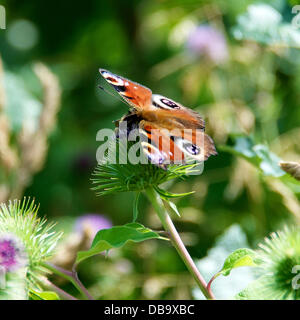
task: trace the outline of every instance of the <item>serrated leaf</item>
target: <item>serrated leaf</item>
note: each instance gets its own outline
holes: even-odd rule
[[[31,289],[29,294],[30,294],[31,299],[36,300],[60,300],[59,296],[55,292],[51,291],[45,291],[41,292]]]
[[[137,193],[134,201],[133,210],[133,221],[134,223],[137,219],[139,213],[138,211],[138,207],[140,195],[142,193],[138,192]]]
[[[130,241],[135,242],[141,242],[150,239],[162,239],[166,240],[166,238],[161,237],[159,234],[144,226],[138,223],[130,223],[123,226],[117,226],[107,229],[103,229],[98,232],[95,237],[93,241],[92,245],[90,249],[86,251],[82,251],[78,252],[77,256],[76,263],[77,264],[86,259],[90,257],[98,254],[104,251],[114,248],[119,248],[126,244],[126,243]]]
[[[177,194],[169,192],[160,188],[156,186],[154,188],[156,192],[160,195],[161,198],[167,201],[172,198],[178,198],[186,196],[194,193],[195,191],[185,193]]]

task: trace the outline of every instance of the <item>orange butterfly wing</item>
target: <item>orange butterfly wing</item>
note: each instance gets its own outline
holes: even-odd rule
[[[153,123],[142,120],[139,125],[142,133],[146,133],[145,134],[149,140],[142,142],[144,152],[152,162],[164,168],[165,168],[166,164],[172,164],[177,163],[182,164],[184,161],[184,154],[177,146],[164,129],[157,126]]]
[[[99,69],[100,74],[104,77],[107,82],[111,84],[114,88],[130,105],[136,109],[141,109],[151,104],[152,91],[150,89],[132,81],[122,77],[114,74],[104,69]]]
[[[155,159],[159,159],[159,163],[164,165],[167,164],[183,164],[187,158],[190,158],[201,162],[207,160],[210,155],[216,155],[217,153],[212,139],[201,130],[197,129],[188,129],[180,130],[182,129],[167,130],[149,122],[143,120],[140,123],[141,130],[145,131],[147,137],[149,141],[142,143],[145,152],[151,160]],[[157,147],[155,148],[151,147],[151,145]]]

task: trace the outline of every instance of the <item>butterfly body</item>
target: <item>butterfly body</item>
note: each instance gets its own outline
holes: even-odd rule
[[[100,73],[108,83],[110,83],[121,96],[130,106],[130,112],[117,122],[118,127],[122,121],[127,121],[128,130],[127,134],[133,129],[138,129],[147,140],[142,141],[143,151],[154,164],[166,170],[168,164],[179,163],[183,163],[189,158],[198,161],[202,161],[207,160],[209,156],[217,154],[213,141],[205,132],[205,122],[198,113],[166,97],[156,94],[152,94],[152,91],[148,88],[130,80],[114,74],[104,69],[99,69]]]

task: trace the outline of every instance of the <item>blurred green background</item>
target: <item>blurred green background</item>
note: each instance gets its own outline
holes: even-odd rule
[[[35,119],[40,112],[43,99],[42,87],[33,71],[33,64],[40,61],[45,64],[59,80],[62,94],[57,120],[48,140],[49,149],[42,167],[34,176],[24,191],[24,195],[34,197],[40,204],[40,213],[49,219],[59,221],[58,228],[63,229],[67,238],[73,219],[89,213],[104,214],[115,226],[131,222],[134,196],[131,192],[97,198],[91,189],[91,175],[96,165],[97,131],[103,128],[114,128],[113,122],[127,112],[127,105],[97,88],[102,81],[98,69],[104,68],[147,86],[155,93],[159,93],[198,111],[207,120],[207,131],[214,139],[219,155],[207,160],[203,175],[189,177],[184,181],[176,181],[169,187],[172,192],[196,191],[194,195],[186,197],[176,202],[182,216],[173,218],[193,258],[198,259],[205,257],[220,235],[234,224],[238,227],[240,236],[251,246],[255,247],[265,236],[287,224],[295,224],[300,214],[298,199],[300,190],[288,188],[286,184],[264,176],[252,164],[223,150],[221,146],[234,144],[236,134],[251,138],[255,144],[263,144],[283,160],[298,161],[300,150],[300,24],[292,25],[294,1],[214,1],[180,0],[64,1],[9,0],[0,2],[5,7],[7,28],[0,31],[0,50],[4,68],[4,85],[8,102],[5,111],[11,123],[11,144],[15,143],[24,118]],[[147,299],[156,298],[185,299],[196,298],[193,288],[194,284],[174,249],[168,243],[152,241],[139,244],[130,244],[103,257],[92,258],[80,266],[79,273],[82,280],[96,297],[103,299]],[[144,196],[140,204],[139,222],[156,230],[162,227]],[[15,175],[1,173],[1,184],[10,183]]]

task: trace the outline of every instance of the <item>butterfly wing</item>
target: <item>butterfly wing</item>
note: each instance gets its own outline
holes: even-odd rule
[[[160,95],[156,94],[152,94],[152,104],[142,110],[142,117],[146,120],[160,124],[164,128],[166,128],[170,130],[174,128],[179,128],[183,129],[187,128],[194,129],[205,129],[205,122],[201,116],[195,111],[185,107],[178,103],[170,99]]]
[[[142,120],[139,125],[141,134],[145,136],[147,139],[141,142],[144,152],[151,162],[160,167],[166,170],[166,165],[171,164],[178,163],[182,164],[184,161],[184,154],[176,145],[169,135],[168,130],[161,128],[153,123]]]
[[[176,135],[172,136],[172,138],[179,149],[184,152],[186,158],[190,158],[200,162],[205,161],[212,155],[217,155],[217,152],[214,143],[212,139],[209,135],[205,134],[203,130],[195,129],[185,129],[181,131],[181,135]]]
[[[152,91],[150,89],[132,81],[122,77],[114,74],[104,69],[99,69],[100,73],[108,83],[112,85],[113,87],[120,95],[124,100],[134,108],[138,110],[145,108],[151,104]]]
[[[210,155],[216,155],[217,153],[212,139],[200,129],[187,129],[183,130],[177,129],[171,131],[161,128],[153,123],[142,120],[140,123],[140,130],[147,138],[147,140],[142,142],[143,150],[150,160],[153,163],[161,167],[165,168],[167,164],[181,164],[185,163],[187,159],[192,159],[200,162],[207,160]]]

